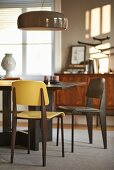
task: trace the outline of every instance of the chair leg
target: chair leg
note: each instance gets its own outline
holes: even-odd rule
[[[63,121],[63,116],[61,114],[61,134],[62,146],[62,157],[64,157],[65,156],[64,151],[64,134]]]
[[[15,144],[16,136],[16,129],[17,123],[17,119],[13,118],[12,123],[12,128],[11,141],[11,163],[13,163],[14,153]]]
[[[87,125],[88,129],[89,141],[90,145],[93,141],[93,115],[90,113],[86,113]]]
[[[56,142],[56,146],[60,145],[59,144],[59,117],[57,117],[57,135]]]
[[[96,127],[100,126],[99,125],[99,117],[97,113],[96,118]]]
[[[71,152],[74,152],[74,114],[72,114],[72,126],[71,130],[72,128],[71,141]]]
[[[107,149],[107,135],[106,122],[106,115],[104,114],[99,113],[101,114],[99,114],[101,127],[103,141],[104,147],[104,149]]]
[[[30,154],[30,121],[28,119],[28,154]]]
[[[41,124],[42,138],[42,154],[43,166],[46,166],[46,142],[47,138],[46,131],[46,122],[42,122]]]

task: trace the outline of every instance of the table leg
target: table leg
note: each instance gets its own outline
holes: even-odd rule
[[[0,132],[0,144],[1,146],[10,145],[11,137],[11,90],[5,90],[1,93],[3,93],[2,95],[2,99],[3,115],[2,128],[2,132]]]
[[[38,120],[34,121],[30,120],[30,129],[31,133],[30,138],[31,143],[30,144],[31,149],[36,150],[40,149],[39,148],[39,143],[41,140],[41,132],[40,125],[40,121],[36,121]],[[48,91],[49,99],[50,103],[47,107],[47,111],[51,111],[54,110],[54,92],[52,91]],[[47,141],[52,141],[52,121],[49,120],[47,123]],[[30,110],[39,110],[39,109],[38,107],[34,107],[30,106],[29,109]]]
[[[3,102],[2,100],[3,110],[3,132],[6,132],[11,131],[11,90],[4,90],[3,93],[3,100],[2,98]]]

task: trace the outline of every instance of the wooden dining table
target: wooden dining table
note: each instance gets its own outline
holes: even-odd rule
[[[3,109],[2,118],[2,130],[0,133],[0,146],[10,145],[11,139],[11,116],[12,118],[11,110],[11,106],[12,102],[11,101],[11,97],[12,81],[18,81],[16,80],[0,80],[0,91],[2,91],[2,111]],[[61,82],[54,84],[50,84],[46,85],[47,87],[49,98],[49,104],[47,108],[48,111],[53,111],[54,109],[54,95],[57,90],[64,90],[70,88],[76,87],[77,86],[81,86],[87,84],[84,82]],[[32,150],[39,150],[39,143],[41,140],[40,127],[40,123],[37,119],[35,122],[31,121],[30,122],[31,135],[30,138],[31,143],[30,146]],[[28,134],[26,130],[24,131],[17,131],[16,143],[17,145],[21,145],[27,147],[27,136]],[[47,128],[47,140],[50,141],[52,140],[52,121],[48,121]],[[33,110],[38,110],[38,108],[36,107],[29,107],[29,110],[35,109]]]

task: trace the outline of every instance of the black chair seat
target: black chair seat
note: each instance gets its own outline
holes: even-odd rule
[[[70,112],[71,112],[77,107],[69,106],[59,106],[58,105],[57,110],[62,110]]]
[[[78,112],[82,113],[81,112],[83,113],[84,111],[84,113],[87,112],[91,112],[89,113],[93,112],[91,113],[95,112],[93,113],[98,113],[101,111],[99,109],[88,107],[81,107],[67,106],[60,106],[56,109],[60,110],[64,111],[63,110],[68,112],[72,112],[72,114],[76,114]]]

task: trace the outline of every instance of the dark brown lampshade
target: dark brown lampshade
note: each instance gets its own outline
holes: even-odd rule
[[[68,21],[62,13],[50,11],[29,11],[31,12],[27,12],[22,14],[18,17],[17,25],[18,23],[18,28],[24,30],[53,30],[51,31],[58,30],[63,30],[67,29],[68,25]]]

